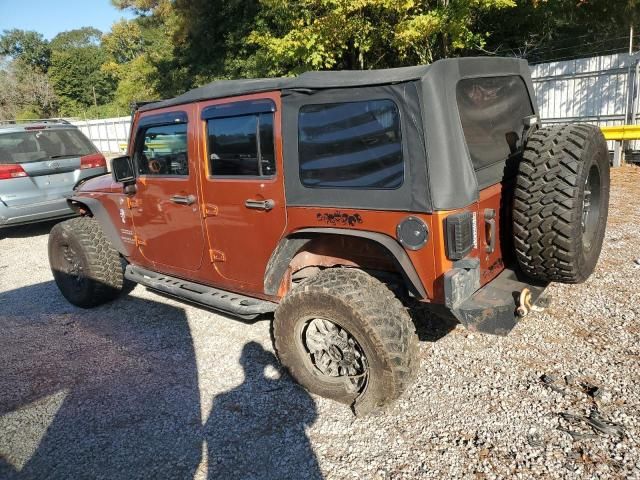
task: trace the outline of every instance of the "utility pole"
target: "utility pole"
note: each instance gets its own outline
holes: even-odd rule
[[[92,86],[94,102],[94,105],[97,109],[97,99],[96,95],[95,86]]]

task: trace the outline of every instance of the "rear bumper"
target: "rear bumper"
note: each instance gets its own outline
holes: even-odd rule
[[[458,295],[454,301],[447,305],[456,318],[469,330],[501,335],[506,335],[515,327],[521,318],[517,313],[517,309],[520,305],[520,294],[525,288],[530,291],[532,305],[543,303],[544,293],[548,283],[537,283],[527,278],[517,270],[507,268],[493,280],[471,294],[462,296]],[[453,288],[460,290],[468,271],[455,272],[463,269],[454,269],[448,276]],[[461,276],[458,280],[454,279],[457,275]],[[468,287],[465,291],[469,291]]]
[[[77,214],[68,206],[66,198],[60,198],[51,201],[15,207],[8,207],[0,202],[0,228],[14,226],[48,220],[73,216]]]

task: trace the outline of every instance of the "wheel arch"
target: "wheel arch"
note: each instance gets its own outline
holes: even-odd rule
[[[72,210],[83,216],[91,216],[99,223],[106,236],[116,250],[123,256],[128,257],[130,254],[129,250],[121,238],[111,219],[107,210],[101,202],[97,199],[80,196],[73,196],[67,199],[67,203]]]
[[[343,237],[372,243],[384,250],[395,265],[395,270],[402,275],[406,287],[416,298],[428,298],[428,295],[412,262],[403,247],[393,238],[383,233],[327,227],[328,228],[305,228],[292,233],[282,239],[272,254],[266,268],[264,280],[264,292],[269,295],[277,295],[284,280],[288,270],[292,263],[306,247],[323,238],[332,239]],[[331,254],[324,256],[326,261],[322,263],[313,261],[322,256],[311,254],[304,266],[332,266],[341,265],[358,266],[357,262],[353,262],[345,256]]]

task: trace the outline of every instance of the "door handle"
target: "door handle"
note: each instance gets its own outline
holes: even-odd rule
[[[263,201],[252,199],[248,199],[244,202],[246,207],[252,209],[268,211],[274,208],[275,204],[275,200],[269,199]]]
[[[170,201],[177,204],[186,205],[190,205],[196,202],[196,197],[193,195],[189,195],[185,196],[181,195],[174,195],[170,197]]]

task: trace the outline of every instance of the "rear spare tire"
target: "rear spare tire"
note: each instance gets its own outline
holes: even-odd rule
[[[62,294],[70,303],[85,308],[96,306],[114,299],[122,292],[128,292],[136,285],[124,278],[124,264],[119,254],[105,236],[99,223],[91,217],[80,217],[62,222],[54,226],[50,233],[48,247],[50,266],[56,283]]]
[[[519,265],[526,275],[538,280],[568,283],[579,283],[585,281],[595,268],[601,249],[607,220],[610,182],[608,153],[604,136],[598,127],[586,124],[552,126],[538,130],[529,137],[520,164],[514,196],[513,215],[514,244]]]
[[[276,311],[273,326],[275,348],[281,362],[295,379],[311,392],[352,406],[359,416],[385,406],[397,398],[413,382],[419,366],[418,341],[413,322],[403,305],[385,285],[366,273],[355,269],[335,269],[326,269],[307,280],[284,297]]]

